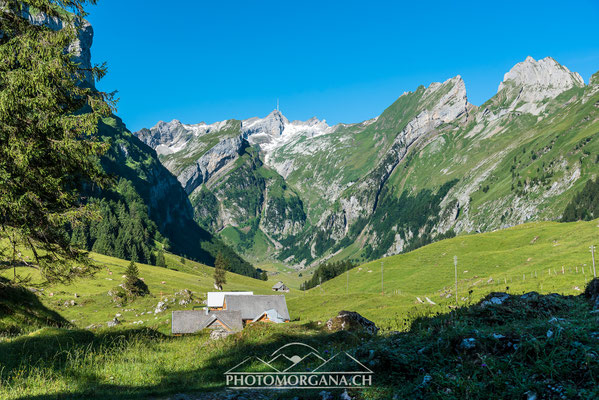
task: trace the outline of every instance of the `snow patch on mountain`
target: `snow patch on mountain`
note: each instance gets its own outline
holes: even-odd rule
[[[290,122],[279,110],[274,110],[266,117],[262,119],[258,118],[253,118],[242,121],[242,135],[250,144],[258,146],[264,155],[265,161],[268,165],[270,156],[275,150],[299,137],[313,138],[333,131],[335,127],[330,127],[325,120],[320,120],[314,117],[306,121],[297,121]]]

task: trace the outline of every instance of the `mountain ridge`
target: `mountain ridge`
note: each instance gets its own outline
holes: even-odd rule
[[[158,155],[164,165],[182,180],[181,166],[192,169],[211,161],[213,174],[186,187],[196,212],[210,219],[204,199],[210,198],[216,205],[211,212],[219,214],[208,224],[231,244],[248,256],[256,256],[259,248],[289,264],[302,266],[331,257],[350,257],[358,261],[395,253],[454,233],[482,231],[515,225],[533,219],[559,219],[567,200],[597,169],[586,153],[595,150],[594,140],[585,151],[580,162],[580,148],[571,149],[573,137],[580,134],[591,143],[597,124],[597,80],[595,76],[586,85],[580,76],[549,57],[539,60],[528,57],[508,71],[494,96],[479,107],[469,103],[463,78],[458,76],[404,93],[377,117],[357,123],[329,125],[324,120],[290,121],[276,109],[263,118],[255,117],[235,122],[237,129],[219,131],[209,141],[205,135],[194,136],[190,130],[181,128],[178,136],[186,138],[185,144],[178,143],[176,152]],[[231,201],[231,189],[244,187],[254,210],[247,214],[240,202]],[[168,130],[162,135],[166,123],[135,133],[141,137],[160,137],[168,141]],[[396,210],[417,207],[419,215],[408,215]],[[205,145],[211,147],[194,160],[195,149]],[[266,216],[267,204],[277,204],[276,211]]]

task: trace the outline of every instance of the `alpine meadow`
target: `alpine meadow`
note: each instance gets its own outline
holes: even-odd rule
[[[520,14],[508,15],[496,5],[431,3],[425,6],[384,1],[305,3],[118,2],[114,0],[0,0],[0,399],[150,399],[154,400],[273,399],[371,400],[378,399],[599,399],[599,280],[597,276],[599,220],[599,54],[587,23],[599,14],[597,3],[579,0],[575,6],[588,14],[576,24],[562,4],[518,4]],[[455,26],[466,26],[458,47]],[[313,114],[332,116],[330,122]]]

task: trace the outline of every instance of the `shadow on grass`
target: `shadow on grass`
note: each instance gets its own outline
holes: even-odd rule
[[[599,354],[598,329],[595,315],[590,312],[589,296],[531,295],[511,296],[500,304],[489,302],[496,294],[486,296],[487,305],[471,305],[448,314],[416,319],[409,332],[384,335],[374,338],[343,331],[332,333],[313,323],[276,325],[259,323],[247,327],[241,332],[219,341],[211,341],[206,333],[188,337],[170,337],[149,329],[132,329],[98,332],[60,330],[43,337],[31,336],[21,337],[0,345],[0,374],[3,384],[10,385],[24,362],[36,363],[70,385],[69,389],[59,393],[23,396],[18,399],[48,400],[53,399],[132,399],[163,398],[176,393],[191,394],[189,398],[220,398],[223,392],[212,394],[206,392],[223,390],[226,384],[224,373],[252,355],[268,360],[282,345],[298,342],[314,347],[322,354],[332,355],[344,350],[348,351],[374,371],[373,387],[361,393],[349,391],[352,397],[375,399],[396,398],[526,398],[526,393],[535,393],[541,398],[560,398],[561,394],[575,398],[598,398],[599,390],[594,377],[599,375],[599,365],[592,361],[595,354]],[[121,356],[119,361],[128,360],[125,352],[133,342],[148,348],[148,352],[167,352],[166,357],[183,358],[182,352],[197,351],[197,361],[182,365],[164,363],[164,367],[151,369],[156,383],[149,385],[110,384],[104,373],[76,367],[84,364],[72,363],[72,358],[78,351]],[[318,389],[275,393],[276,398],[322,398]],[[153,360],[131,359],[143,366]],[[259,398],[258,393],[252,392],[244,398]],[[169,370],[168,364],[179,366],[178,371]]]
[[[58,313],[45,307],[36,295],[24,287],[12,285],[8,280],[2,278],[0,281],[0,336],[12,336],[17,335],[33,328],[38,328],[50,326],[58,328],[71,326],[71,324]]]
[[[225,372],[251,356],[266,358],[283,345],[297,341],[313,347],[325,354],[334,354],[343,349],[361,344],[362,337],[346,332],[327,333],[314,324],[276,326],[272,324],[257,323],[217,343],[211,341],[206,333],[185,337],[171,337],[149,329],[135,329],[111,330],[95,333],[89,331],[60,329],[44,329],[35,335],[22,336],[7,342],[0,342],[0,384],[7,386],[19,386],[27,391],[26,385],[35,384],[35,379],[19,382],[19,378],[28,373],[26,366],[37,366],[60,380],[69,384],[69,390],[65,392],[17,397],[21,399],[47,400],[52,399],[124,399],[159,398],[178,393],[199,393],[223,390],[225,386]],[[158,384],[142,386],[105,383],[107,378],[85,367],[85,358],[106,355],[119,357],[119,353],[124,354],[133,343],[142,344],[152,351],[171,351],[168,357],[178,357],[177,352],[186,350],[193,339],[198,342],[199,352],[197,365],[171,372],[163,368],[153,369]],[[304,391],[301,398],[317,398],[318,391]],[[279,393],[280,398],[293,397],[290,393]],[[132,362],[145,363],[138,359]]]

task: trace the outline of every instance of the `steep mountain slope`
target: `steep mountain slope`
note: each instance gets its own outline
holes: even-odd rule
[[[95,187],[85,187],[84,200],[97,204],[102,220],[71,226],[71,241],[82,248],[147,263],[155,263],[158,257],[163,257],[162,250],[169,250],[180,255],[184,255],[212,266],[219,251],[229,260],[229,270],[257,278],[259,274],[256,269],[213,235],[200,227],[193,219],[193,210],[186,193],[176,179],[158,160],[154,151],[130,133],[118,117],[112,116],[99,122],[99,136],[110,145],[110,150],[101,158],[101,163],[106,172],[114,177],[116,185],[102,190]],[[84,70],[91,68],[91,47],[93,39],[93,31],[89,22],[82,20],[78,39],[71,46],[76,60]],[[26,7],[24,14],[32,24],[46,26],[52,29],[62,29],[63,21]],[[94,79],[90,72],[86,72],[80,84],[95,88]]]
[[[89,189],[90,201],[99,203],[102,216],[102,220],[97,223],[75,227],[73,233],[74,242],[90,250],[143,262],[153,262],[156,256],[153,252],[165,249],[212,266],[219,251],[228,259],[231,271],[258,278],[258,273],[254,268],[218,239],[202,228],[193,219],[193,210],[185,192],[174,176],[160,163],[155,152],[130,133],[120,119],[113,117],[104,120],[99,127],[102,138],[110,144],[110,150],[101,159],[104,170],[118,180],[118,185],[105,190]]]
[[[316,119],[290,122],[277,110],[262,119],[232,120],[211,124],[184,125],[177,120],[135,133],[141,140],[156,149],[163,164],[174,173],[191,198],[196,211],[195,218],[207,228],[219,233],[246,254],[269,252],[291,265],[306,265],[314,260],[351,258],[365,260],[398,253],[434,240],[464,232],[491,230],[533,220],[559,220],[568,200],[599,170],[597,135],[599,131],[599,80],[596,74],[586,86],[580,76],[548,57],[538,61],[529,57],[506,73],[496,95],[478,108],[468,103],[464,82],[459,76],[405,93],[379,116],[363,123],[330,125]],[[284,195],[279,191],[269,190],[269,184],[284,187]]]

